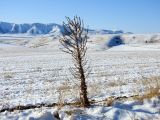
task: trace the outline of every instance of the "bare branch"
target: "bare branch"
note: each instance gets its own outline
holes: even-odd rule
[[[80,17],[75,16],[72,21],[69,17],[66,17],[67,23],[63,22],[64,32],[62,38],[59,40],[61,44],[64,48],[65,49],[60,49],[64,52],[72,55],[73,62],[74,68],[71,68],[69,69],[73,77],[79,81],[80,81],[80,98],[82,106],[86,107],[90,105],[87,95],[87,90],[86,79],[90,73],[90,70],[88,66],[87,68],[87,62],[88,62],[85,57],[86,55],[87,47],[86,47],[88,36],[88,30],[84,28],[84,24]]]

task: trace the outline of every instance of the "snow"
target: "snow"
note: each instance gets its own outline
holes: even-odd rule
[[[57,31],[59,35],[62,31],[63,33],[63,29],[62,25],[60,25],[52,23],[46,24],[41,23],[37,23],[27,24],[29,23],[21,24],[10,23],[4,22],[0,22],[0,33],[5,34],[11,34],[11,33],[13,34],[26,33],[30,35],[48,34],[51,33],[55,35],[57,35],[52,31]],[[116,31],[108,30],[89,30],[89,33],[94,34],[120,34],[125,33],[121,30],[114,30]]]
[[[160,51],[159,47],[157,48],[154,46],[155,47],[149,46],[135,45],[121,45],[113,47],[107,50],[110,51]]]
[[[70,89],[65,89],[63,94],[64,96],[63,100],[66,102],[74,102],[78,97],[78,91],[74,88],[78,87],[74,84],[74,80],[68,69],[72,66],[72,61],[71,56],[64,53],[59,49],[60,45],[57,37],[43,35],[37,36],[30,36],[22,34],[15,35],[7,34],[2,34],[0,37],[0,103],[0,109],[7,108],[12,108],[19,105],[35,105],[41,103],[46,103],[46,104],[59,102],[59,89],[66,87]],[[88,95],[91,100],[102,101],[111,96],[119,97],[120,96],[124,96],[129,97],[144,90],[143,86],[136,84],[143,77],[160,76],[160,45],[158,40],[160,38],[160,34],[138,35],[134,34],[124,34],[120,36],[124,39],[124,44],[118,46],[108,47],[106,45],[110,39],[117,35],[90,35],[87,46],[88,47],[88,51],[87,55],[92,69],[90,76],[87,80],[88,88]],[[143,104],[136,101],[130,101],[120,102],[116,101],[113,106],[95,105],[85,109],[67,106],[59,110],[60,117],[65,120],[70,118],[79,119],[118,119],[125,120],[134,118],[141,119],[159,119],[159,98],[154,98],[149,101],[145,100]],[[20,111],[8,112],[7,111],[0,113],[0,119],[5,120],[14,119],[34,119],[38,120],[45,119],[55,119],[52,114],[58,109],[55,107],[51,108],[44,107]],[[65,110],[76,110],[75,114],[71,116],[66,114]],[[145,40],[149,41],[156,35],[156,38],[152,39],[153,43],[146,43]],[[135,41],[131,40],[134,36]]]
[[[53,28],[54,29],[62,30],[62,27],[60,25],[52,23],[50,24],[34,23],[30,24],[24,23],[26,24],[20,24],[10,23],[4,22],[0,22],[0,33],[5,34],[9,34],[13,33],[11,34],[25,33],[33,35],[40,34],[47,34],[51,32]]]
[[[160,109],[159,98],[152,98],[149,102],[147,99],[144,103],[136,101],[118,102],[116,102],[112,105],[114,106],[102,106],[98,105],[96,106],[92,106],[88,108],[79,108],[68,106],[61,108],[63,109],[58,110],[57,107],[49,108],[46,107],[33,109],[18,111],[10,112],[6,112],[0,113],[1,119],[2,120],[6,120],[10,119],[15,120],[17,119],[22,120],[57,120],[56,117],[53,116],[58,112],[59,116],[61,120],[107,120],[121,120],[140,119],[151,120],[149,119],[158,120],[160,119]],[[68,112],[69,114],[66,113]]]

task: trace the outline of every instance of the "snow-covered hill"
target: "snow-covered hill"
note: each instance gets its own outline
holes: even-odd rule
[[[37,23],[29,24],[25,24],[27,23],[23,24],[8,23],[6,22],[0,22],[0,33],[3,34],[12,34],[25,33],[34,35],[37,34],[48,34],[52,32],[55,32],[63,29],[62,28],[60,25],[52,23],[48,24]]]
[[[28,23],[22,24],[9,23],[5,22],[0,22],[0,34],[18,34],[23,33],[24,35],[24,33],[32,35],[45,34],[55,34],[63,32],[63,27],[60,25],[54,23],[46,24],[38,23],[26,24]],[[90,28],[89,33],[94,34],[118,34],[125,33],[121,30],[114,31],[110,30],[91,30]]]
[[[88,49],[87,54],[87,59],[89,60],[92,70],[87,79],[88,91],[88,96],[90,101],[96,101],[91,107],[85,109],[72,106],[63,106],[65,107],[55,106],[50,107],[44,106],[56,103],[69,103],[76,102],[79,97],[79,91],[75,84],[76,80],[72,76],[69,70],[73,63],[71,56],[65,53],[60,50],[61,45],[60,45],[58,36],[51,36],[52,33],[48,34],[35,36],[26,34],[0,34],[0,107],[0,111],[5,111],[0,113],[0,120],[25,120],[49,120],[47,119],[55,120],[54,113],[58,112],[61,120],[68,120],[72,119],[75,120],[79,119],[106,120],[129,120],[131,119],[160,120],[159,110],[160,106],[160,98],[158,97],[141,101],[135,100],[137,95],[142,95],[150,90],[149,84],[153,85],[153,89],[157,85],[160,78],[160,33],[150,34],[89,34],[87,46]],[[12,112],[5,110],[16,108],[20,109],[22,105],[26,107],[34,105],[42,108],[38,108],[25,110],[16,110]],[[51,31],[55,34],[55,31],[59,28],[57,27]]]

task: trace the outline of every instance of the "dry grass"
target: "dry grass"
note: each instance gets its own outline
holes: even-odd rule
[[[10,72],[7,72],[3,73],[4,80],[5,79],[10,79],[14,77],[14,73]]]
[[[88,88],[88,92],[89,96],[95,96],[99,94],[100,92],[101,94],[102,86],[103,85],[100,85],[94,82],[95,83],[89,84],[87,90]]]
[[[74,114],[83,114],[83,110],[79,109],[76,109],[72,110],[64,111],[66,114],[70,116]]]
[[[115,82],[116,81],[112,81],[107,83],[108,87],[114,87],[119,86],[119,83]]]
[[[70,80],[66,80],[66,81],[62,83],[62,85],[57,88],[58,96],[58,107],[60,110],[62,106],[63,107],[65,105],[67,105],[67,102],[66,102],[68,98],[75,98],[75,102],[74,103],[70,103],[75,106],[80,106],[79,93],[79,87],[77,85],[73,85],[68,81]]]
[[[58,96],[58,109],[59,109],[64,106],[66,97],[67,97],[70,92],[70,87],[68,83],[68,81],[64,81],[66,82],[62,83],[62,85],[57,88]]]
[[[140,85],[144,87],[144,89],[143,93],[138,95],[138,96],[135,97],[135,99],[137,99],[141,101],[143,101],[145,99],[151,99],[149,98],[160,96],[160,76],[153,76],[149,78],[144,78],[143,76],[143,79],[136,83],[138,84],[142,84]]]
[[[124,85],[127,85],[127,82],[125,81],[123,81],[119,79],[115,80],[111,80],[113,81],[108,80],[102,83],[94,82],[93,82],[89,84],[88,85],[88,89],[87,87],[89,96],[97,96],[101,93],[107,90],[108,92],[110,88],[115,87],[120,87]]]
[[[111,81],[107,83],[107,86],[110,87],[115,87],[120,86],[127,85],[127,83],[119,79],[117,80]]]
[[[115,101],[115,98],[111,97],[107,98],[107,99],[103,101],[103,105],[108,106],[112,106]]]

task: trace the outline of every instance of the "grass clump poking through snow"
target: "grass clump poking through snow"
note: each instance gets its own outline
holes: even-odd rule
[[[7,72],[3,73],[4,80],[5,79],[10,79],[14,77],[14,74],[10,72]]]
[[[144,99],[150,99],[154,97],[159,97],[160,95],[160,76],[153,76],[149,78],[143,78],[140,83],[144,88],[144,92],[143,90],[142,94],[140,94],[137,96],[135,98],[141,101],[144,101]]]
[[[70,93],[71,93],[70,89],[71,89],[69,85],[68,81],[64,81],[66,82],[62,83],[62,85],[58,87],[57,91],[58,93],[58,109],[62,109],[60,108],[63,107],[65,104],[65,100]]]

